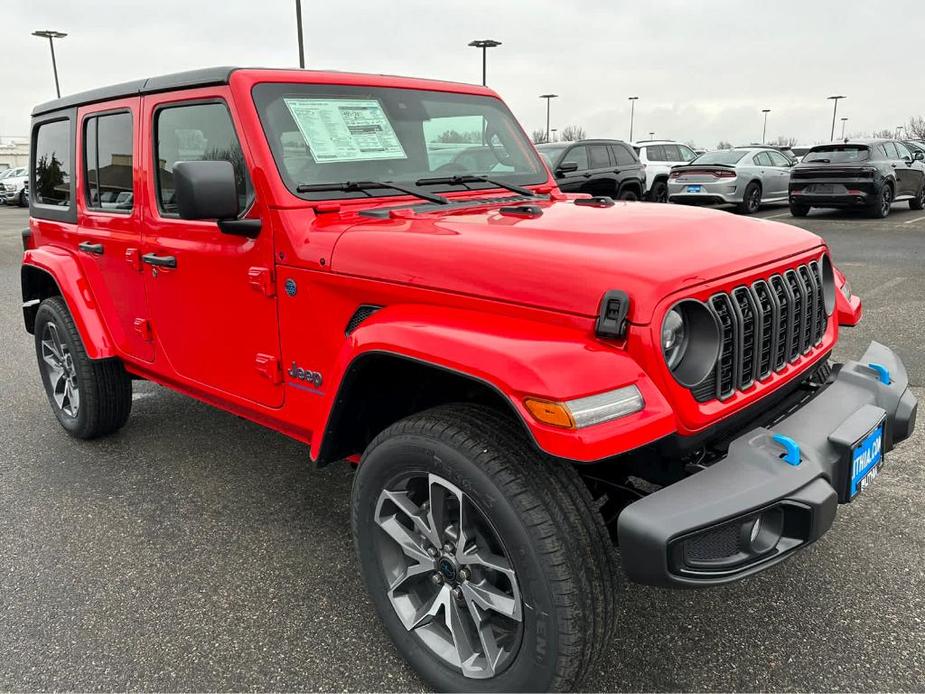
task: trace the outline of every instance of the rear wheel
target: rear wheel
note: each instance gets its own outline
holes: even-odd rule
[[[909,201],[910,208],[913,210],[921,210],[925,209],[925,184],[923,184],[917,195]]]
[[[633,189],[625,189],[620,192],[618,200],[629,201],[635,201],[639,200],[637,192]]]
[[[893,195],[893,187],[889,184],[884,184],[876,200],[869,209],[870,216],[877,218],[886,218],[890,213],[892,205]]]
[[[664,203],[668,203],[668,189],[667,182],[660,180],[654,183],[650,191],[649,195],[651,202]]]
[[[759,210],[761,203],[762,194],[761,185],[754,181],[747,185],[744,193],[742,202],[737,205],[737,210],[742,214],[753,214]]]
[[[574,688],[607,646],[614,625],[618,576],[615,550],[587,488],[570,465],[544,458],[535,452],[513,421],[491,410],[465,405],[440,407],[402,420],[378,436],[367,448],[356,475],[352,501],[352,524],[361,570],[374,605],[400,653],[432,687],[444,691],[542,691]]]
[[[794,203],[790,203],[790,211],[793,217],[805,217],[809,214],[810,210],[810,206]]]
[[[130,413],[132,401],[131,379],[124,370],[121,362],[115,359],[93,360],[88,358],[70,312],[61,297],[53,297],[43,301],[37,310],[34,329],[37,357],[42,380],[49,402],[56,417],[67,433],[76,438],[89,439],[114,432],[124,425]]]

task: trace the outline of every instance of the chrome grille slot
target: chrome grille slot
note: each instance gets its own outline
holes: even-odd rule
[[[729,398],[737,391],[746,390],[758,380],[766,379],[822,342],[828,319],[825,310],[820,263],[814,261],[753,282],[750,286],[740,285],[729,292],[716,293],[707,302],[718,322],[721,333],[720,351],[715,370],[702,382],[689,390],[698,402]]]

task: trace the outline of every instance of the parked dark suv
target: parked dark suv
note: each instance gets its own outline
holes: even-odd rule
[[[867,141],[847,141],[813,147],[792,171],[789,189],[791,214],[798,217],[806,216],[812,207],[841,208],[863,208],[876,218],[887,217],[894,201],[908,200],[911,208],[917,210],[925,209],[925,153],[913,152],[902,142],[893,140],[871,140]]]
[[[572,193],[587,193],[597,196],[609,196],[616,199],[631,200],[642,199],[645,188],[645,168],[631,146],[619,140],[583,140],[585,141],[542,144],[536,147],[549,165],[561,190]]]

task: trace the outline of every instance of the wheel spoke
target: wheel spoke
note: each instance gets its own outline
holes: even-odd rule
[[[411,520],[416,530],[421,534],[428,538],[432,544],[439,547],[441,543],[440,537],[430,522],[429,516],[416,504],[410,498],[407,491],[399,491],[395,492],[384,489],[382,495],[394,504],[403,513]]]
[[[522,617],[519,600],[515,597],[510,596],[491,584],[486,579],[479,582],[466,582],[460,586],[467,601],[486,611],[493,611],[516,621],[521,621]]]
[[[57,346],[51,339],[41,341],[43,360],[50,366],[57,368],[61,368],[63,364],[63,358]]]
[[[382,517],[377,513],[377,523],[400,547],[404,554],[420,563],[427,561],[432,561],[421,541],[403,525],[399,522],[394,514]]]
[[[485,657],[489,677],[493,676],[503,652],[497,642],[497,639],[486,616],[476,603],[472,601],[469,596],[466,596],[466,603],[471,617],[477,631],[482,648],[482,652]]]
[[[463,494],[456,486],[431,473],[428,477],[428,493],[429,497],[428,522],[439,538],[443,538],[447,528],[455,524],[459,526],[461,522],[461,511],[463,504]],[[451,517],[448,506],[449,497],[455,497],[460,510]],[[442,544],[438,539],[438,544]]]
[[[64,403],[67,393],[67,380],[62,369],[55,375],[55,379],[52,385],[52,390],[53,396],[58,407],[62,409],[64,408]]]
[[[410,579],[426,573],[431,573],[434,571],[433,562],[428,556],[428,561],[424,562],[420,562],[405,568],[403,572],[390,584],[389,591],[390,596],[394,596],[395,591],[406,583]]]
[[[444,614],[446,627],[450,632],[463,674],[469,676],[484,677],[484,668],[476,667],[474,664],[480,653],[472,642],[472,636],[468,627],[471,620],[453,597],[449,595],[445,602]]]

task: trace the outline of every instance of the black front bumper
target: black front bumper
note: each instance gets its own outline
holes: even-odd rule
[[[874,341],[860,360],[844,363],[833,380],[819,395],[769,428],[758,427],[738,437],[730,444],[727,457],[711,466],[627,506],[618,518],[618,539],[626,572],[632,581],[655,585],[710,585],[726,583],[768,568],[819,538],[832,524],[838,503],[850,501],[851,448],[883,423],[883,453],[910,435],[915,425],[917,400],[908,388],[908,377],[902,361],[892,350]],[[781,435],[799,445],[799,455],[789,457],[774,435]],[[890,383],[883,383],[884,375],[868,364],[884,366]]]

